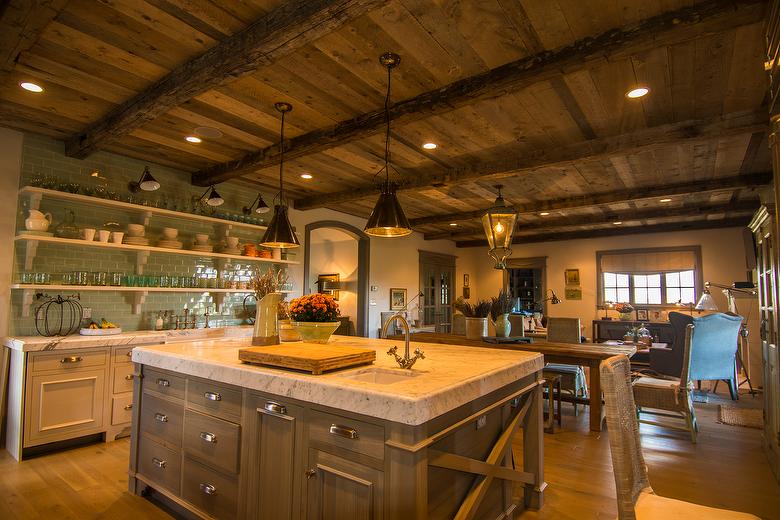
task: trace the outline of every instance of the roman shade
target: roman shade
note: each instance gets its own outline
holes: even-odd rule
[[[693,248],[685,248],[687,249],[668,250],[661,251],[651,250],[644,252],[636,250],[629,252],[602,252],[600,256],[600,272],[627,273],[637,274],[642,273],[656,273],[695,270],[698,265],[698,258],[697,251]]]

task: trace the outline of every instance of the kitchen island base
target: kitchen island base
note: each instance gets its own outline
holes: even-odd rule
[[[152,489],[158,497],[203,518],[290,519],[426,519],[513,518],[518,505],[513,502],[513,484],[524,486],[525,507],[540,508],[544,489],[542,461],[542,411],[538,370],[419,425],[410,425],[137,364],[129,491],[141,495]],[[523,456],[516,462],[511,449],[513,436],[519,429],[523,430]]]

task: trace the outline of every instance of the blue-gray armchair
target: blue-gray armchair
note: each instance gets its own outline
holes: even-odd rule
[[[696,342],[700,347],[692,349],[690,362],[689,379],[693,381],[717,381],[722,380],[728,384],[730,394],[732,401],[738,399],[738,387],[736,357],[740,329],[743,320],[741,316],[719,313],[695,318],[693,322],[696,329]],[[706,327],[697,326],[706,323]]]

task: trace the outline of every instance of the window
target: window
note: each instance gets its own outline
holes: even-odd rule
[[[699,246],[690,247],[639,249],[597,252],[598,288],[598,303],[602,306],[607,302],[623,302],[643,306],[684,304],[695,302],[703,284],[701,278],[700,261],[701,255]]]

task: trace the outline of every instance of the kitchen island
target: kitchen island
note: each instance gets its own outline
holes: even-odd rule
[[[136,368],[130,470],[130,492],[150,494],[203,518],[324,519],[386,519],[513,518],[517,507],[514,497],[522,494],[526,507],[540,508],[544,489],[542,461],[541,354],[416,343],[427,355],[411,371],[398,368],[386,351],[399,342],[334,336],[330,343],[377,350],[376,363],[317,376],[239,362],[238,349],[251,346],[248,338],[188,342],[135,348],[131,356]],[[512,439],[521,428],[523,450],[512,455]]]

